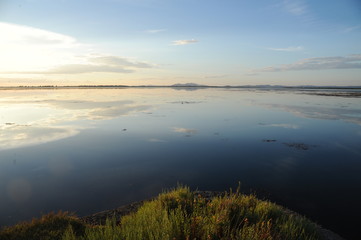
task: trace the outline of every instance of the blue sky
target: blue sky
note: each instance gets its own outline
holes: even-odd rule
[[[200,84],[221,85],[257,85],[261,84],[302,85],[361,85],[361,2],[357,0],[308,1],[304,0],[271,0],[245,1],[237,0],[92,0],[0,0],[0,85],[36,85],[53,84],[57,85],[100,84],[159,85],[191,82]]]

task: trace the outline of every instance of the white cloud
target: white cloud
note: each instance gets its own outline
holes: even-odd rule
[[[146,30],[145,32],[150,34],[154,34],[162,32],[167,31],[166,29],[148,29],[150,30]]]
[[[289,46],[291,47],[283,48],[268,48],[269,50],[278,51],[291,52],[302,51],[304,48],[301,46]]]
[[[22,25],[11,24],[11,23],[0,22],[0,28],[1,32],[7,34],[2,34],[0,41],[3,44],[15,44],[19,43],[22,44],[27,43],[30,45],[56,45],[59,47],[71,47],[77,44],[76,39],[65,35],[44,30]]]
[[[294,63],[277,66],[273,66],[267,67],[260,69],[253,70],[253,72],[280,72],[289,71],[312,70],[336,69],[361,69],[361,54],[354,54],[343,57],[339,56],[331,57],[321,57],[309,58],[303,59]]]
[[[73,62],[77,59],[75,55],[85,51],[89,47],[79,43],[72,37],[44,30],[21,25],[17,25],[8,23],[0,22],[0,30],[1,34],[0,43],[0,72],[33,71],[43,70],[51,66]]]
[[[186,45],[196,43],[200,41],[193,39],[189,40],[179,40],[173,41],[173,44],[171,45]]]
[[[26,26],[0,22],[0,31],[2,35],[0,39],[0,74],[73,74],[101,72],[116,73],[129,73],[134,72],[138,69],[152,68],[154,65],[144,62],[118,56],[113,56],[99,53],[95,53],[92,46],[80,43],[75,38],[61,34]]]

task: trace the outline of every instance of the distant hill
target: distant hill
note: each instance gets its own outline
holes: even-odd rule
[[[176,83],[178,84],[174,84],[169,87],[210,87],[206,85],[202,85],[194,83],[187,83],[181,84],[183,83]]]

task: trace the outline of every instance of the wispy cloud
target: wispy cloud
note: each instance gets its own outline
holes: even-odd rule
[[[200,41],[193,39],[189,40],[177,40],[172,42],[172,45],[186,45],[196,43],[197,43]]]
[[[283,3],[283,5],[286,11],[293,15],[297,16],[301,16],[306,14],[308,12],[308,8],[306,4],[303,0],[284,0]]]
[[[202,78],[209,79],[224,78],[230,75],[225,74],[223,75],[207,75]]]
[[[48,71],[36,72],[25,72],[28,74],[78,74],[87,73],[106,72],[111,73],[109,72],[116,73],[128,73],[135,72],[132,70],[123,68],[122,66],[110,66],[106,65],[84,64],[67,64],[69,65],[64,65],[53,68]]]
[[[145,32],[150,34],[154,34],[167,31],[166,29],[148,29],[150,30],[146,30]]]
[[[354,54],[347,56],[343,57],[339,56],[331,57],[321,57],[309,58],[303,59],[294,63],[277,66],[272,66],[254,70],[251,72],[280,72],[289,71],[312,70],[336,69],[361,69],[361,54]]]
[[[93,57],[89,58],[89,61],[94,63],[97,64],[111,66],[119,66],[137,68],[152,68],[153,66],[154,65],[145,62],[135,61],[123,57],[115,56],[99,56],[97,57]]]
[[[113,56],[100,56],[98,57],[83,57],[84,61],[89,62],[84,64],[66,64],[55,67],[48,70],[42,71],[33,71],[11,72],[3,72],[9,74],[56,74],[71,74],[94,73],[100,72],[107,73],[133,73],[136,69],[145,68],[151,68],[154,66],[146,62],[132,61],[123,57]]]
[[[347,33],[360,29],[361,29],[361,25],[356,25],[358,26],[352,26],[344,29],[344,32]]]
[[[306,0],[283,0],[281,4],[284,11],[285,11],[291,15],[298,18],[300,20],[305,23],[311,24],[315,24],[318,22],[317,18],[313,15],[311,10],[308,5]]]
[[[291,52],[301,51],[305,49],[301,46],[289,46],[291,47],[283,48],[268,48],[268,50],[278,51]]]

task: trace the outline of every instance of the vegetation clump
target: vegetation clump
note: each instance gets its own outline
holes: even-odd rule
[[[70,227],[74,236],[80,236],[84,235],[86,227],[78,218],[72,215],[67,212],[59,212],[57,213],[51,213],[43,216],[39,219],[34,219],[30,222],[23,222],[11,227],[6,227],[0,230],[0,239],[3,240],[59,240],[63,239],[64,234]]]
[[[93,226],[82,224],[70,216],[67,224],[56,224],[57,229],[48,227],[49,233],[43,232],[50,237],[25,238],[28,239],[60,239],[58,238],[50,238],[51,233],[56,232],[55,236],[61,236],[57,233],[62,232],[62,240],[154,240],[195,240],[239,240],[306,240],[321,239],[318,226],[305,218],[270,202],[258,200],[254,195],[242,195],[238,191],[209,199],[190,191],[188,187],[178,187],[177,189],[160,194],[155,200],[144,203],[136,212],[122,217],[120,223],[116,222],[115,218],[107,220],[104,226]],[[25,224],[5,229],[0,232],[0,239],[17,239],[3,234],[16,232],[16,228],[24,228]],[[51,224],[44,221],[43,224]],[[27,234],[33,234],[29,230]]]

